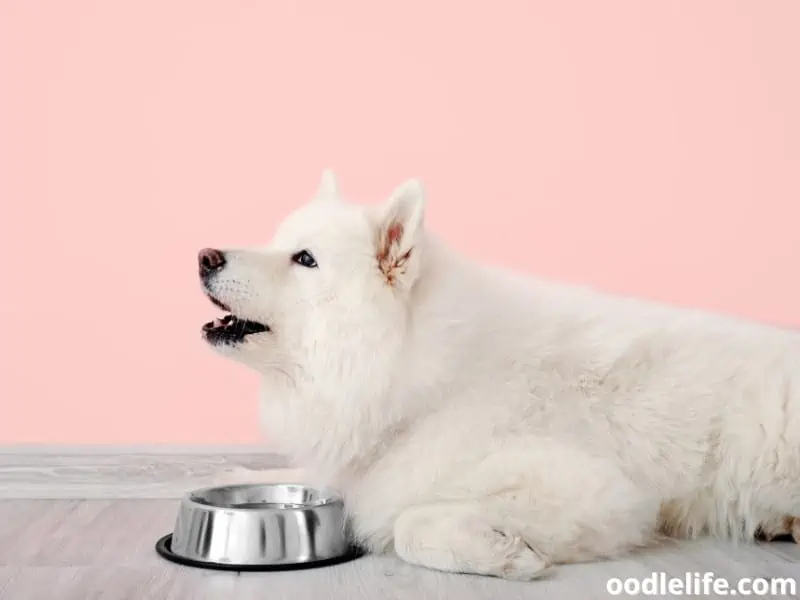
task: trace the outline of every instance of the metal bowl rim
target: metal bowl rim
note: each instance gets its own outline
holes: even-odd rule
[[[343,505],[343,499],[341,495],[330,487],[315,487],[305,483],[285,482],[276,482],[272,483],[249,483],[209,486],[191,491],[184,496],[183,501],[197,507],[201,507],[207,510],[231,511],[251,513],[262,511],[284,511],[321,509],[333,505]],[[224,505],[217,505],[206,502],[200,502],[194,497],[204,493],[224,489],[261,488],[269,488],[272,487],[297,487],[312,490],[318,493],[323,499],[314,503],[293,504],[287,507],[279,508],[266,505],[262,508],[228,506]]]

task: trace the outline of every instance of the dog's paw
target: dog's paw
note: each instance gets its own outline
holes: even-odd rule
[[[502,568],[502,572],[497,575],[505,579],[523,581],[529,581],[549,575],[553,570],[551,563],[545,555],[527,545],[520,537],[509,538],[510,544],[505,554],[506,558]]]
[[[533,548],[515,531],[494,528],[478,514],[472,505],[457,507],[435,505],[414,507],[402,513],[395,523],[394,549],[399,558],[411,564],[442,571],[489,576],[511,580],[528,581],[542,577],[552,569],[549,557]]]
[[[785,516],[761,524],[758,531],[757,537],[766,541],[771,541],[778,537],[791,536],[795,543],[800,544],[800,517]]]

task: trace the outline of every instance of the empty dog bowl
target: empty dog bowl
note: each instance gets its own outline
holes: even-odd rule
[[[350,541],[342,497],[330,490],[319,490],[299,484],[253,484],[208,488],[192,492],[183,498],[173,532],[157,541],[156,550],[163,558],[186,565],[229,570],[274,570],[304,568],[334,564],[356,558],[362,554]]]

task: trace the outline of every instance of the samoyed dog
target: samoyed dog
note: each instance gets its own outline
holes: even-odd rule
[[[391,551],[409,563],[439,570],[525,580],[538,578],[554,565],[614,557],[664,538],[712,536],[740,542],[789,533],[800,534],[800,458],[800,334],[725,317],[608,296],[592,290],[533,279],[478,264],[455,253],[425,229],[425,194],[418,180],[404,183],[379,205],[356,205],[341,198],[333,174],[327,170],[314,197],[285,219],[266,248],[201,250],[198,270],[206,295],[228,315],[203,326],[204,339],[220,354],[255,369],[263,377],[262,416],[269,438],[321,485],[334,486],[345,497],[355,538],[372,552]]]

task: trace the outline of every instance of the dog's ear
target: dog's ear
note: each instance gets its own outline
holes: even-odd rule
[[[377,256],[379,267],[389,285],[410,288],[418,276],[420,246],[423,230],[425,206],[425,193],[420,181],[412,179],[398,187],[380,208],[377,244]]]
[[[339,199],[339,189],[336,177],[332,169],[325,169],[322,174],[321,179],[314,197],[314,201],[320,201],[324,202],[335,201]]]

